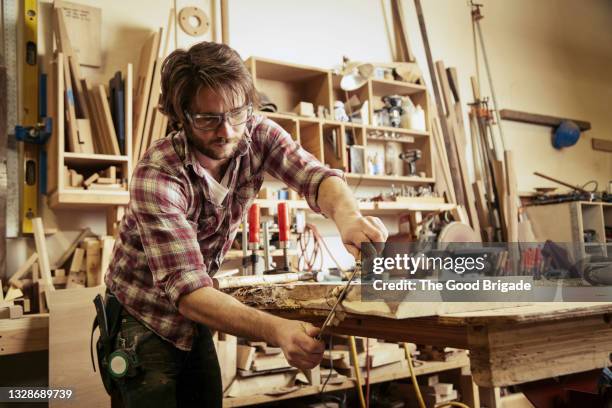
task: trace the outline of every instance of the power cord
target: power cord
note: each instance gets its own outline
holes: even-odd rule
[[[408,343],[404,343],[404,348],[406,355],[410,372],[412,384],[413,384],[419,405],[419,408],[427,408],[423,399],[422,395],[415,373],[411,355],[409,350]],[[471,408],[467,405],[459,402],[451,401],[440,405],[436,405],[436,408],[450,407]]]

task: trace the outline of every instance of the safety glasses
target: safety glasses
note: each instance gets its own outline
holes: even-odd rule
[[[230,126],[235,127],[242,125],[248,121],[252,114],[252,107],[250,104],[221,114],[195,114],[185,113],[194,128],[202,131],[209,130],[217,130],[226,120]]]

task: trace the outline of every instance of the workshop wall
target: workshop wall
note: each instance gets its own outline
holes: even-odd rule
[[[550,128],[504,122],[507,147],[515,152],[517,178],[520,192],[552,184],[531,174],[539,171],[579,185],[594,178],[603,189],[612,177],[612,155],[591,150],[591,137],[612,139],[612,118],[608,110],[612,99],[612,30],[612,3],[607,0],[580,2],[569,0],[482,0],[485,18],[482,23],[500,107],[591,121],[593,129],[583,135],[577,145],[558,152],[550,145]],[[244,58],[253,55],[330,68],[340,63],[344,54],[354,60],[389,61],[391,57],[380,1],[370,0],[311,0],[307,2],[279,0],[230,0],[230,42]],[[75,0],[102,8],[102,43],[104,68],[83,70],[92,81],[106,79],[129,62],[135,63],[148,31],[167,24],[168,10],[174,2],[169,0],[142,0],[118,1]],[[470,14],[465,0],[422,0],[433,56],[458,69],[461,94],[466,101],[471,94],[469,76],[475,74]],[[103,233],[105,226],[104,215],[97,212],[84,212],[78,217],[63,212],[45,214],[46,225],[64,231],[90,226],[94,232]],[[404,0],[404,8],[410,42],[419,63],[428,78],[426,61],[412,0]],[[26,240],[16,239],[8,241],[8,274],[12,273],[27,259]],[[52,261],[78,232],[60,232],[48,239]],[[195,5],[209,11],[209,2],[205,0],[177,0],[178,8]],[[336,233],[332,224],[317,217],[324,235]],[[179,31],[178,46],[187,46],[195,40]],[[44,12],[41,8],[41,30],[46,33]],[[393,218],[387,223],[392,231],[397,230]],[[482,94],[489,94],[483,77]],[[339,239],[332,239],[334,246],[341,246]],[[341,262],[351,259],[346,255]]]

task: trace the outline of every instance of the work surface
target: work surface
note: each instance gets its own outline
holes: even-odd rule
[[[472,371],[476,384],[483,387],[504,386],[609,366],[612,349],[612,303],[529,303],[517,304],[494,302],[469,303],[465,302],[398,302],[359,302],[359,291],[352,291],[340,309],[346,313],[345,319],[331,331],[340,334],[349,334],[391,340],[469,349]],[[272,285],[234,290],[232,294],[245,303],[284,317],[309,321],[316,325],[322,324],[333,302],[333,285],[296,284],[292,285]]]
[[[338,327],[333,328],[334,333],[358,335],[384,339],[469,349],[473,375],[477,384],[484,387],[504,386],[603,367],[609,364],[609,355],[612,350],[612,303],[543,303],[519,306],[496,303],[456,303],[434,304],[405,302],[398,308],[390,307],[388,317],[369,315],[363,310],[345,308],[347,316]],[[285,299],[269,296],[270,288],[258,288],[262,290],[240,291],[235,295],[245,302],[285,317],[310,321],[317,325],[322,323],[330,306],[331,295],[322,302],[313,297],[314,292],[308,288],[311,297],[304,299],[310,306],[300,305],[301,300],[290,297],[285,290],[275,291]],[[0,355],[47,349],[49,342],[48,315],[35,315],[12,320],[0,319]],[[83,328],[90,330],[91,319],[86,319]],[[88,347],[87,341],[81,341],[78,346]],[[349,296],[346,306],[354,302]],[[481,309],[463,312],[459,309]],[[89,332],[84,332],[84,339],[88,339]],[[406,317],[411,310],[413,317]],[[83,352],[88,357],[89,349]],[[90,299],[86,304],[89,309]]]

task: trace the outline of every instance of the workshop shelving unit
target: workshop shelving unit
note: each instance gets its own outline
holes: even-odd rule
[[[62,72],[63,61],[57,58],[51,63],[52,75],[49,75],[48,92],[49,110],[53,123],[53,134],[47,150],[48,162],[48,180],[47,193],[49,206],[53,209],[79,209],[91,207],[107,207],[119,205],[126,205],[129,201],[129,191],[125,188],[115,191],[78,189],[72,188],[65,183],[64,166],[77,171],[86,178],[94,173],[105,169],[111,166],[116,166],[118,173],[118,179],[123,180],[124,187],[131,176],[131,146],[131,121],[127,119],[131,112],[126,102],[126,120],[125,138],[126,154],[122,155],[116,155],[68,152],[66,146],[65,123],[64,76]],[[131,101],[131,89],[126,85],[126,101]],[[92,137],[95,139],[99,137],[92,126]]]
[[[612,242],[606,242],[606,229],[612,229],[612,203],[592,202],[583,201],[554,204],[530,206],[526,207],[527,214],[532,224],[537,241],[544,241],[548,239],[560,243],[571,243],[572,253],[575,261],[582,259],[589,255],[612,256]],[[585,240],[585,235],[590,237]]]
[[[252,56],[245,62],[251,72],[257,89],[279,108],[277,113],[258,112],[277,122],[304,148],[329,167],[349,171],[349,159],[347,151],[346,131],[351,135],[355,145],[368,150],[383,150],[386,143],[397,143],[399,152],[417,148],[421,150],[422,158],[416,162],[416,175],[409,175],[407,163],[400,163],[398,175],[379,174],[375,175],[367,174],[365,166],[362,173],[346,173],[348,183],[364,185],[385,186],[406,184],[416,186],[433,184],[435,180],[432,155],[430,129],[424,131],[392,127],[374,126],[370,124],[375,108],[381,106],[380,98],[385,95],[394,94],[410,97],[414,103],[423,106],[428,124],[427,91],[424,86],[397,81],[377,79],[370,79],[361,87],[354,91],[346,92],[340,88],[340,76],[334,74],[329,70],[281,62]],[[316,112],[320,105],[332,113],[334,100],[345,101],[353,95],[357,96],[362,103],[368,101],[369,111],[367,123],[345,122],[318,117],[306,117],[291,113],[299,102],[309,102],[313,104]],[[381,135],[393,133],[396,137],[382,138]],[[335,132],[335,141],[330,135]]]

